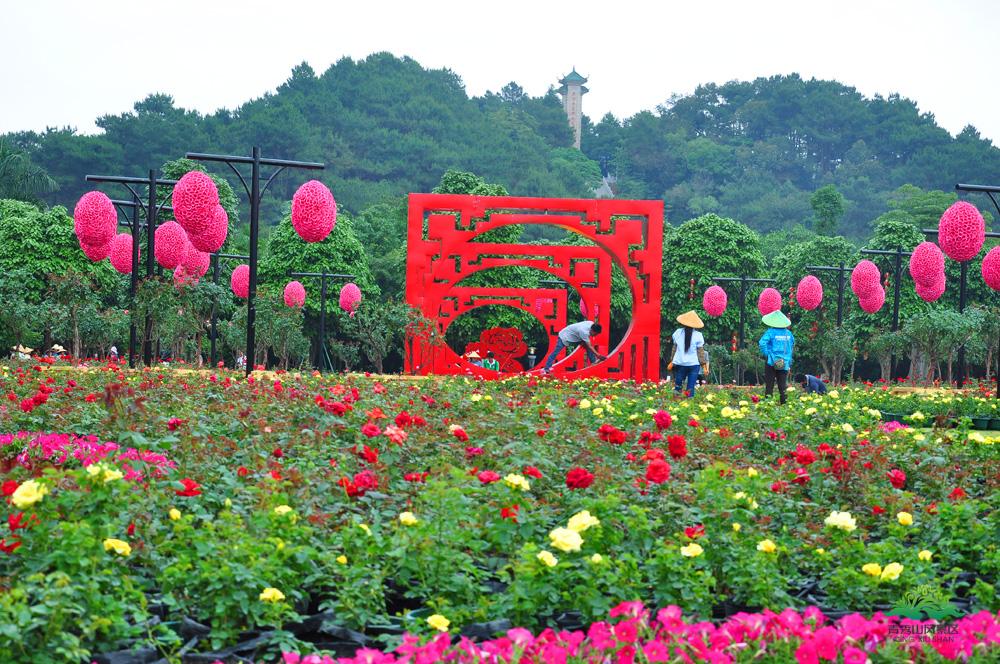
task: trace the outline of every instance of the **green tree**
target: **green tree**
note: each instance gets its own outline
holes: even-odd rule
[[[836,233],[839,222],[845,211],[846,201],[843,196],[834,185],[827,185],[815,191],[809,200],[815,214],[814,228],[817,234],[831,236]]]
[[[764,268],[764,262],[759,234],[733,219],[708,214],[689,221],[668,233],[664,240],[663,263],[662,310],[665,345],[669,343],[669,334],[675,326],[674,317],[689,309],[701,310],[701,297],[705,289],[712,284],[711,278],[715,276],[760,276]],[[725,314],[719,319],[706,318],[705,338],[712,343],[725,344],[738,327],[738,289],[730,284],[724,284],[730,303]],[[747,312],[755,311],[756,296],[760,289],[756,288],[747,295]],[[751,339],[756,326],[750,325],[747,329],[747,340]],[[690,298],[691,280],[695,280],[694,297]]]
[[[58,184],[46,173],[45,169],[33,163],[29,154],[22,150],[14,150],[7,141],[0,140],[0,199],[12,199],[36,204],[40,202],[43,195],[53,192],[58,188]]]

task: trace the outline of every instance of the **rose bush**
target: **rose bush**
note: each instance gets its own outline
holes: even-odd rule
[[[493,636],[515,626],[537,631],[554,625],[599,639],[606,627],[623,648],[648,626],[600,625],[622,601],[651,607],[678,606],[698,620],[735,618],[743,611],[821,608],[829,616],[884,611],[914,590],[933,587],[961,614],[1000,610],[997,595],[1000,463],[994,438],[937,420],[934,413],[994,408],[979,390],[897,394],[883,385],[833,390],[823,397],[792,392],[785,407],[742,390],[706,389],[693,399],[674,401],[667,385],[517,378],[488,382],[457,378],[411,381],[366,376],[169,370],[124,370],[115,365],[77,371],[41,364],[0,371],[0,473],[0,631],[0,661],[25,661],[43,649],[79,660],[121,648],[155,647],[166,657],[197,635],[197,652],[220,651],[262,635],[242,656],[272,661],[281,650],[308,653],[317,649],[299,641],[323,625],[355,643],[396,647],[403,632],[438,633],[426,618],[441,615],[451,631]],[[817,623],[784,645],[790,658],[822,628]],[[869,655],[885,646],[851,639]],[[883,422],[881,411],[899,412],[902,423]]]

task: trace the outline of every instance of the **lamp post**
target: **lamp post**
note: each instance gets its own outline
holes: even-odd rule
[[[994,194],[1000,193],[1000,186],[968,184],[959,183],[954,186],[957,191],[961,191],[975,193],[985,193],[990,199],[1000,216],[1000,204]],[[1000,342],[998,342],[997,355],[997,367],[995,375],[996,382],[995,389],[995,399],[1000,400]],[[986,237],[1000,237],[1000,233],[986,233]],[[964,346],[961,351],[964,356]]]
[[[963,261],[959,263],[960,267],[959,305],[958,310],[960,314],[964,312],[967,300],[968,265],[972,261]],[[956,384],[960,386],[964,384],[966,376],[965,351],[964,343],[958,348],[958,375],[956,378]],[[923,233],[928,236],[938,235],[938,229],[922,229]],[[1000,233],[992,232],[987,232],[984,237],[991,238],[1000,238]],[[1000,187],[981,187],[985,191],[1000,191]],[[960,187],[979,187],[979,185],[956,185],[956,190]],[[990,198],[997,204],[991,193]],[[969,191],[978,191],[973,189],[963,189]],[[997,211],[1000,212],[1000,206]]]
[[[289,168],[320,170],[326,167],[322,163],[262,158],[260,146],[253,146],[250,157],[241,156],[188,152],[186,158],[201,161],[224,163],[234,172],[240,181],[249,199],[250,211],[249,282],[247,302],[247,337],[246,352],[248,359],[246,370],[248,377],[253,370],[255,350],[255,297],[256,293],[259,233],[259,219],[261,198],[269,186],[280,173]],[[249,184],[236,165],[250,165]],[[273,167],[277,169],[265,179],[261,174],[261,166]],[[265,180],[262,187],[260,180]]]
[[[336,280],[353,281],[357,277],[352,274],[348,274],[328,273],[324,271],[320,272],[290,272],[288,276],[297,277],[306,277],[319,278],[321,283],[320,292],[321,315],[320,318],[319,349],[320,355],[319,359],[320,371],[328,370],[333,372],[333,367],[327,352],[325,343],[326,337],[326,305],[327,279]]]
[[[739,293],[739,316],[738,347],[741,351],[744,347],[745,327],[746,317],[745,313],[746,299],[748,293],[749,285],[753,283],[774,283],[775,279],[765,278],[753,278],[747,275],[742,275],[738,277],[712,277],[712,282],[727,283],[738,283],[740,288]],[[736,369],[737,377],[737,384],[742,384],[742,367],[737,364]]]
[[[158,213],[166,208],[166,198],[163,203],[157,204],[158,186],[173,186],[177,181],[157,178],[155,169],[149,169],[147,178],[119,176],[87,175],[84,179],[89,182],[111,183],[124,185],[131,193],[133,198],[132,203],[144,212],[146,220],[147,238],[146,269],[146,280],[152,278],[154,273],[154,240]],[[143,353],[145,366],[152,366],[152,317],[147,313],[144,326],[145,336]],[[130,289],[134,297],[137,282],[138,242],[133,230],[133,280]],[[147,185],[147,201],[144,206],[141,197],[133,185]],[[134,353],[132,347],[134,343],[134,322],[130,331],[130,366],[134,365]]]

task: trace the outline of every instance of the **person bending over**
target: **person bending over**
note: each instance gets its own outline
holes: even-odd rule
[[[602,328],[600,324],[592,321],[582,321],[570,325],[562,329],[558,334],[556,347],[547,360],[543,372],[549,373],[559,353],[565,348],[581,344],[585,347],[588,361],[591,365],[596,362],[598,358],[602,360],[607,359],[606,355],[599,354],[591,343],[591,338],[601,332]]]

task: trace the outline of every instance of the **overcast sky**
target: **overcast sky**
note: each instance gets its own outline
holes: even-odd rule
[[[96,116],[128,111],[136,101],[153,92],[169,93],[180,106],[208,113],[220,107],[233,108],[278,86],[296,63],[307,60],[318,73],[343,56],[359,59],[379,50],[410,56],[428,68],[450,68],[462,78],[470,96],[498,90],[513,79],[532,95],[540,95],[573,67],[590,79],[582,110],[595,121],[609,110],[621,119],[664,102],[673,93],[690,94],[698,84],[797,72],[807,78],[837,79],[867,95],[897,93],[913,99],[953,135],[969,123],[1000,145],[1000,82],[995,73],[999,53],[999,0],[894,0],[679,2],[622,0],[558,2],[512,0],[451,2],[361,0],[354,2],[283,0],[170,0],[163,2],[108,0],[0,0],[3,28],[0,43],[0,132],[70,125],[92,133]]]

